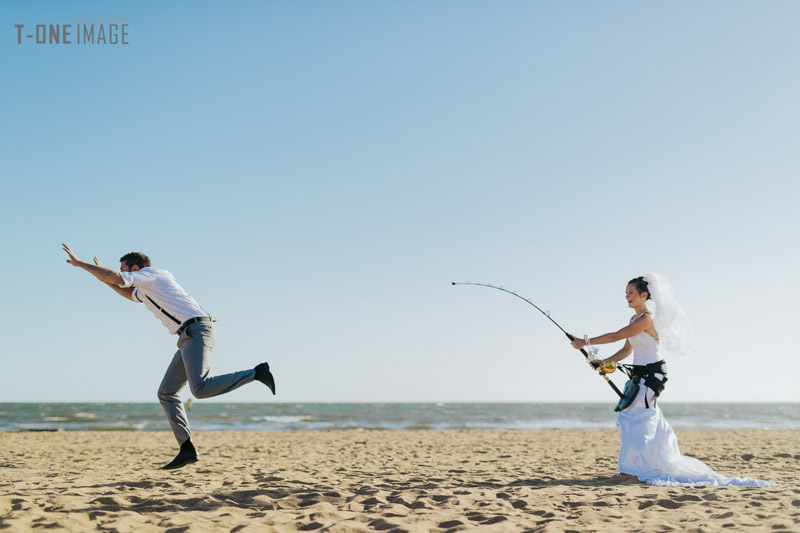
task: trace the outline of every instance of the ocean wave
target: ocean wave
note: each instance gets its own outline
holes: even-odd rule
[[[290,415],[277,416],[267,415],[262,416],[256,416],[250,417],[250,420],[254,422],[284,423],[298,423],[303,422],[308,420],[308,418],[304,416]]]
[[[609,404],[452,404],[440,403],[418,404],[334,404],[330,403],[296,404],[226,404],[197,401],[188,415],[193,429],[204,431],[231,430],[298,430],[307,431],[347,429],[366,430],[456,430],[465,429],[486,430],[611,429],[615,427],[616,416]],[[60,429],[82,431],[169,431],[169,425],[159,404],[2,404],[7,416],[0,418],[0,430],[47,430]],[[674,429],[800,429],[800,403],[780,404],[675,404],[658,402]]]

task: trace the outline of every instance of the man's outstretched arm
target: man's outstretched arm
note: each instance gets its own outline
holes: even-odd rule
[[[91,264],[80,260],[67,245],[62,243],[63,249],[69,256],[68,263],[85,270],[110,287],[122,296],[133,301],[132,295],[133,291],[133,287],[123,288],[124,282],[119,272],[102,266],[97,258],[94,258],[95,264]]]
[[[134,287],[123,287],[110,283],[104,282],[108,286],[116,292],[127,299],[132,301],[136,301],[133,298]],[[95,256],[93,259],[96,266],[102,267],[100,260]]]

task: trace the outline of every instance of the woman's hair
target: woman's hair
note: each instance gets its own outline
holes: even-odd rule
[[[144,254],[140,252],[131,252],[126,254],[120,258],[120,262],[124,262],[129,268],[137,265],[140,269],[151,266],[150,259]]]
[[[651,299],[651,295],[649,290],[647,281],[644,280],[644,277],[640,276],[629,281],[628,284],[634,286],[639,293],[647,292],[647,300]]]

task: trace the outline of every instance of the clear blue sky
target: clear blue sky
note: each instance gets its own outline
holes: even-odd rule
[[[4,2],[0,6],[0,124],[2,331],[0,401],[151,401],[175,348],[175,338],[142,306],[132,304],[66,262],[60,243],[67,242],[83,260],[96,255],[111,268],[126,251],[144,251],[218,319],[212,372],[222,373],[271,362],[280,394],[274,398],[254,384],[219,398],[224,401],[614,401],[613,395],[553,326],[523,302],[489,289],[449,286],[452,280],[501,284],[531,298],[574,333],[596,335],[623,327],[631,316],[622,294],[628,279],[654,270],[671,278],[696,330],[698,354],[669,361],[671,376],[663,401],[800,401],[796,372],[800,147],[800,5],[796,2],[618,2],[508,1],[310,2]],[[15,24],[73,24],[99,17],[127,17],[130,45],[96,46],[17,44]]]

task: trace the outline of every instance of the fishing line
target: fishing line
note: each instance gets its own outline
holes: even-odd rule
[[[546,317],[564,333],[570,341],[574,341],[576,339],[570,334],[550,316],[550,313],[543,310],[535,304],[529,299],[522,296],[515,292],[499,286],[488,284],[474,282],[452,282],[452,286],[461,285],[468,285],[484,287],[495,289],[509,294],[521,299],[532,306]],[[617,394],[622,399],[623,394],[618,388],[609,378],[604,371],[598,372]],[[591,360],[588,353],[584,349],[580,349],[580,351],[587,360]]]
[[[362,295],[339,299],[322,301],[299,306],[282,308],[259,312],[235,316],[216,320],[219,322],[228,322],[241,319],[306,309],[316,307],[380,297],[384,296],[431,289],[431,288],[442,287],[440,283],[439,284],[422,286],[370,294]]]

